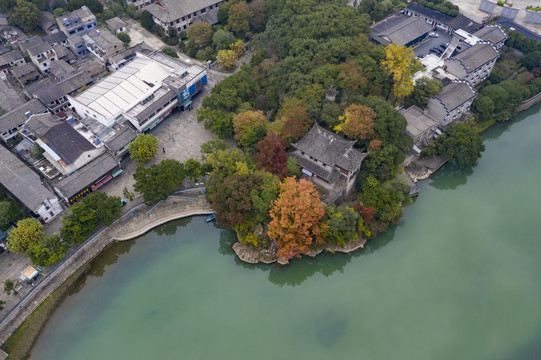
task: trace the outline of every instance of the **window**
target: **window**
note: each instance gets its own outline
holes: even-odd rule
[[[69,31],[69,35],[71,35],[75,34],[75,30],[71,30],[73,31]]]
[[[185,21],[185,17],[182,17],[181,20],[184,21]]]
[[[206,9],[202,9],[201,11],[201,15],[202,14],[206,12]]]
[[[92,24],[88,24],[90,25],[87,25],[87,29],[91,29],[92,28]]]

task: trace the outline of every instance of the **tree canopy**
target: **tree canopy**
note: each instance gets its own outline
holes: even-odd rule
[[[403,98],[411,94],[414,90],[413,75],[423,67],[416,58],[412,48],[391,43],[385,48],[386,52],[386,58],[382,62],[392,76],[393,80],[393,86],[392,93],[398,98]]]
[[[16,227],[9,231],[8,234],[7,245],[10,251],[15,253],[24,254],[32,245],[41,241],[44,239],[44,231],[43,227],[37,219],[31,218],[27,218],[18,221]]]
[[[144,200],[146,205],[151,205],[159,201],[164,200],[172,193],[172,191],[180,186],[185,177],[184,164],[172,159],[167,159],[148,168],[141,165],[136,170],[134,176],[135,182],[134,189],[143,195]]]
[[[130,156],[132,160],[138,163],[144,163],[150,160],[156,156],[158,149],[159,144],[157,139],[154,135],[148,134],[139,134],[136,139],[129,143],[128,149]]]

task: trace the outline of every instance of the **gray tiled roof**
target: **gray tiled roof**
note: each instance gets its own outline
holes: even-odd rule
[[[0,116],[0,132],[4,132],[15,127],[22,125],[27,119],[25,113],[29,112],[32,114],[38,114],[43,113],[47,109],[42,105],[40,101],[36,99],[33,99],[28,102],[8,112],[2,116]]]
[[[36,36],[29,38],[22,41],[19,41],[18,44],[21,51],[21,52],[25,52],[30,48],[42,42],[42,40],[40,37]]]
[[[20,106],[24,104],[25,102],[21,97],[10,84],[4,81],[0,80],[0,108],[5,111],[9,111]]]
[[[19,51],[15,50],[13,51],[11,51],[5,54],[0,56],[0,66],[2,66],[11,63],[11,62],[23,59],[23,57],[21,53]]]
[[[56,84],[67,94],[69,94],[79,89],[88,84],[92,83],[92,78],[85,72],[79,72],[74,75]]]
[[[426,131],[438,125],[438,121],[431,116],[427,114],[420,109],[415,105],[405,109],[401,109],[399,112],[406,118],[407,122],[407,131],[410,136],[414,138],[422,134]]]
[[[64,178],[55,185],[55,187],[65,198],[70,198],[78,193],[78,192],[94,183],[118,166],[118,163],[110,153],[104,153],[74,173]]]
[[[49,190],[42,185],[40,177],[21,160],[16,156],[2,146],[0,146],[0,183],[12,194],[28,208],[34,212],[38,210],[42,202],[46,199],[55,197]]]
[[[120,40],[108,30],[102,27],[92,30],[87,34],[82,37],[87,36],[102,47],[104,49],[111,45],[116,45],[120,48],[123,48],[123,44],[121,40]]]
[[[58,60],[51,63],[50,68],[50,73],[59,79],[63,79],[72,75],[76,72],[75,68],[66,62],[62,60]]]
[[[503,30],[498,26],[485,26],[485,27],[481,29],[474,33],[472,35],[476,36],[481,39],[486,40],[495,44],[499,43],[507,38],[507,36]]]
[[[56,84],[52,83],[50,79],[45,79],[45,80],[38,82],[26,87],[25,92],[29,97],[38,99],[44,104],[48,104],[56,100],[61,98],[67,94]]]
[[[476,30],[480,28],[482,25],[467,17],[462,14],[459,14],[459,15],[448,22],[445,24],[455,30],[461,29],[471,33]]]
[[[18,79],[29,76],[33,73],[36,73],[36,75],[40,75],[38,70],[34,65],[33,63],[29,62],[15,68],[10,69],[11,73]]]
[[[441,101],[441,102],[449,112],[455,109],[476,96],[475,92],[467,83],[463,82],[452,82],[444,87],[441,91],[435,98]]]
[[[221,1],[213,0],[160,0],[161,6],[157,4],[151,4],[145,7],[144,9],[150,12],[154,16],[164,22],[170,22],[178,19],[212,5],[217,4]]]
[[[349,171],[356,169],[367,155],[353,148],[355,141],[348,141],[316,124],[315,124],[305,136],[299,140],[296,144],[292,144],[293,147],[330,167],[338,166]]]
[[[68,164],[74,163],[84,152],[96,149],[93,145],[76,130],[64,120],[60,120],[52,121],[57,118],[48,113],[46,114],[32,116],[25,124],[24,128],[39,138],[45,143]]]
[[[125,22],[118,17],[114,17],[104,22],[114,31],[123,27],[125,27],[127,26],[126,22]]]
[[[494,49],[492,45],[488,44],[477,44],[467,49],[452,58],[460,61],[464,65],[468,72],[472,72],[476,69],[491,61],[495,59],[499,56],[498,52]]]
[[[419,17],[408,16],[400,14],[394,14],[380,21],[371,27],[372,37],[373,39],[382,44],[386,44],[395,43],[401,46],[406,44],[431,31],[432,27]]]
[[[46,52],[47,51],[52,50],[52,48],[48,43],[40,42],[27,49],[29,55],[31,56],[35,56]]]
[[[105,144],[114,154],[123,148],[133,140],[137,137],[137,133],[133,129],[128,126],[124,126],[124,128],[119,132],[111,139],[105,142]]]
[[[42,38],[43,42],[44,42],[49,44],[60,43],[66,40],[67,38],[68,37],[64,33],[60,31],[60,32],[53,33],[45,36]]]

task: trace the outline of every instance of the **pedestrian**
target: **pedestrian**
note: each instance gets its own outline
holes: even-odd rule
[[[175,139],[173,137],[171,138],[174,143],[175,141]]]
[[[165,151],[164,147],[162,147],[163,153],[165,153]]]

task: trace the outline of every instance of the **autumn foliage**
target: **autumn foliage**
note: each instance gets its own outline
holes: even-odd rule
[[[314,184],[309,181],[302,179],[298,182],[292,176],[284,179],[280,186],[280,192],[278,198],[272,202],[269,212],[272,219],[268,227],[268,236],[273,239],[276,239],[279,247],[277,256],[285,260],[300,256],[309,252],[312,244],[321,244],[324,242],[323,235],[326,229],[326,225],[320,222],[324,214],[324,209]]]
[[[339,117],[340,124],[334,127],[334,129],[338,134],[341,130],[349,139],[357,139],[366,140],[372,138],[374,131],[374,119],[377,115],[371,107],[353,104],[346,108],[343,116]]]
[[[255,158],[257,167],[268,172],[278,175],[281,179],[288,175],[287,164],[286,143],[279,135],[274,132],[271,132],[262,140],[257,145],[258,151],[253,158]]]
[[[306,134],[312,125],[312,121],[308,113],[308,108],[307,101],[303,99],[292,98],[285,103],[281,111],[281,118],[272,124],[271,130],[275,131],[281,135],[288,144],[295,142]]]

